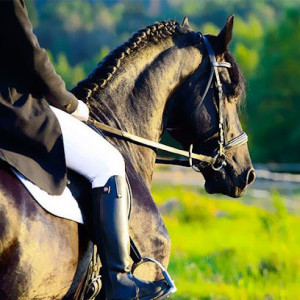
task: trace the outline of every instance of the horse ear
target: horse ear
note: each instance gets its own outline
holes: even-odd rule
[[[230,15],[232,16],[229,16],[224,27],[223,28],[220,32],[218,36],[219,41],[222,46],[226,49],[228,45],[232,38],[232,34],[234,19],[234,15]]]
[[[181,26],[188,29],[189,28],[189,24],[188,17],[184,17],[183,21]]]

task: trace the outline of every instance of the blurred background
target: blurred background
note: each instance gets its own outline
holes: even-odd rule
[[[135,32],[157,21],[173,19],[181,23],[184,16],[188,16],[192,30],[217,34],[230,14],[235,14],[234,34],[230,49],[243,72],[246,82],[247,99],[240,116],[245,130],[249,136],[249,148],[257,173],[257,180],[244,197],[235,200],[221,196],[213,196],[205,194],[202,176],[184,168],[158,167],[154,175],[153,195],[162,213],[172,239],[172,255],[169,269],[178,287],[178,292],[171,299],[300,299],[300,174],[300,123],[300,1],[260,0],[138,0],[60,0],[26,1],[30,16],[41,45],[46,48],[58,73],[65,79],[68,89],[87,76],[102,58],[116,47],[125,42]]]

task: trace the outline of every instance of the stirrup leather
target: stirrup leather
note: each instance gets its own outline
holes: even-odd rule
[[[93,244],[93,252],[91,260],[88,267],[86,275],[84,281],[75,294],[74,297],[75,300],[95,300],[101,289],[102,285],[101,277],[100,272],[100,267],[101,265],[97,250],[97,246]]]

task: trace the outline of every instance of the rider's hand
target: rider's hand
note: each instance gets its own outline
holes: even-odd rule
[[[76,110],[72,113],[72,117],[73,116],[82,121],[87,121],[89,117],[89,110],[88,106],[83,102],[84,101],[78,100],[78,106]]]

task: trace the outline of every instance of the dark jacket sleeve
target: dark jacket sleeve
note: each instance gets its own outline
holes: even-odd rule
[[[32,25],[28,17],[28,13],[25,5],[22,0],[11,0],[7,1],[0,1],[0,16],[5,20],[5,24],[0,24],[6,27],[0,29],[3,33],[1,37],[7,49],[6,57],[15,56],[10,66],[13,72],[13,66],[19,64],[19,74],[24,74],[23,82],[30,86],[31,90],[37,94],[45,98],[54,106],[70,113],[74,112],[78,105],[78,101],[76,97],[66,90],[65,84],[61,77],[56,73],[52,64],[45,50],[40,47],[37,39],[33,31]],[[9,70],[7,76],[11,82],[13,76],[18,76],[16,80],[22,81],[21,75],[9,74]],[[9,42],[10,45],[5,44]]]

